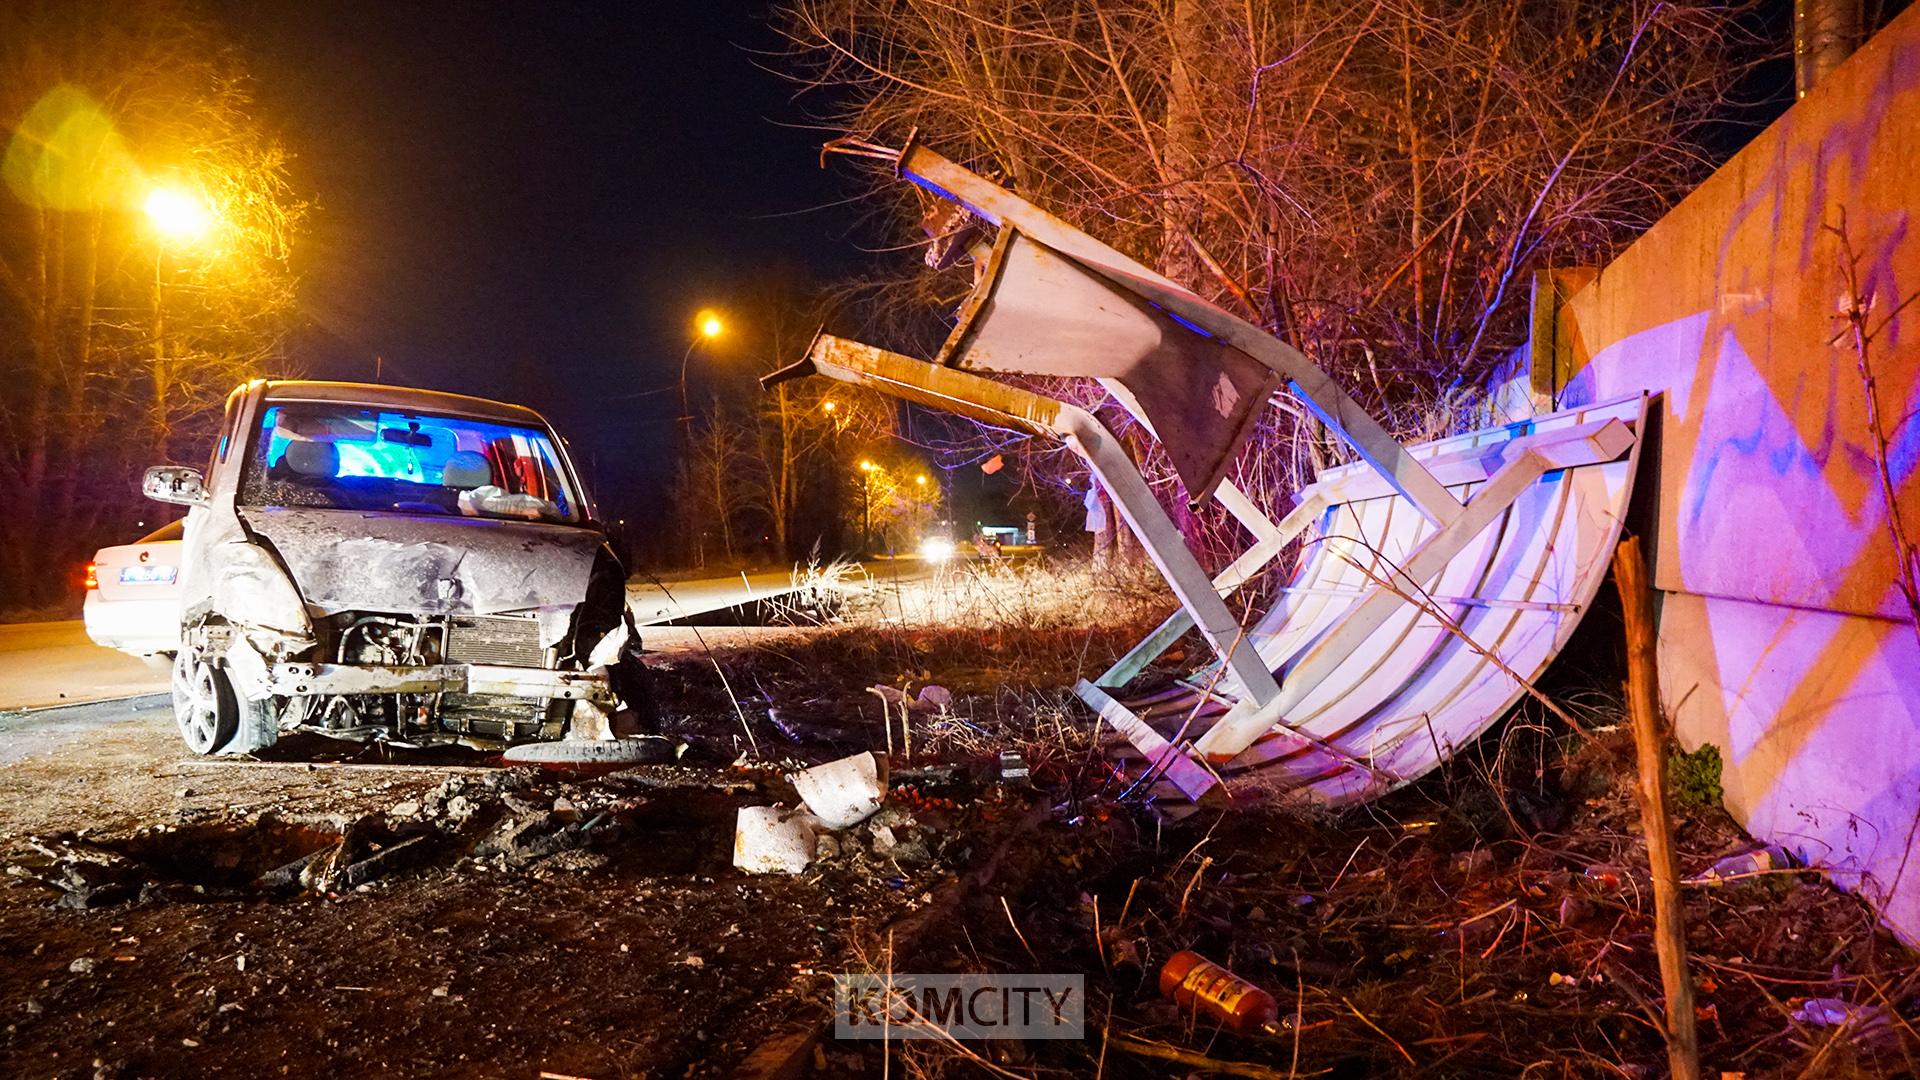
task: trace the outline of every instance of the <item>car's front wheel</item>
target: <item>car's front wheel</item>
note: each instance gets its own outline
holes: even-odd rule
[[[172,675],[172,694],[177,727],[189,750],[200,755],[249,753],[270,746],[278,739],[277,710],[272,699],[252,701],[239,697],[226,673],[210,661],[184,649],[175,657]]]
[[[238,723],[238,711],[231,686],[215,666],[192,651],[183,649],[175,658],[171,676],[172,694],[176,724],[188,749],[198,755],[211,755],[225,746],[234,733]]]

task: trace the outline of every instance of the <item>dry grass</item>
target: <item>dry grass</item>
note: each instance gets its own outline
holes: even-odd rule
[[[819,643],[821,650],[840,650],[909,680],[928,678],[918,673],[938,669],[955,691],[992,693],[1010,689],[1056,691],[1101,670],[1173,610],[1173,601],[1160,577],[1144,562],[1099,567],[1084,559],[1027,562],[967,562],[948,564],[931,579],[903,582],[873,576],[848,607],[844,627]]]
[[[932,582],[872,585],[871,601],[803,640],[723,657],[736,686],[752,687],[749,715],[781,714],[794,756],[821,757],[884,745],[874,683],[909,691],[937,682],[955,692],[950,705],[912,713],[914,761],[983,783],[997,752],[1018,748],[1055,812],[1013,844],[1011,873],[962,897],[916,945],[866,955],[865,971],[1085,972],[1089,997],[1087,1041],[1019,1046],[895,1043],[888,1058],[893,1076],[1165,1076],[1171,1066],[1140,1049],[1177,1054],[1183,1067],[1266,1076],[1653,1076],[1664,1061],[1645,851],[1631,794],[1634,773],[1611,674],[1563,671],[1543,685],[1556,710],[1530,699],[1498,729],[1419,782],[1374,803],[1335,811],[1239,796],[1233,809],[1165,826],[1118,803],[1124,787],[1094,745],[1094,723],[1063,687],[1097,672],[1155,622],[1168,605],[1156,578],[1071,563],[1052,567],[962,566]],[[1920,1040],[1902,1019],[1920,999],[1920,965],[1876,926],[1870,907],[1808,871],[1773,871],[1719,887],[1684,890],[1706,1066],[1752,1076],[1886,1076],[1920,1071]],[[1160,999],[1152,983],[1161,964],[1178,948],[1195,948],[1275,994],[1297,1030],[1272,1040],[1229,1037]],[[1685,873],[1695,873],[1748,841],[1717,807],[1686,806],[1676,829]],[[1871,1007],[1871,1023],[1821,1027],[1795,1012],[1806,997]],[[831,1043],[827,1075],[880,1074],[880,1048]],[[1580,647],[1567,654],[1605,669],[1607,649]],[[724,710],[691,702],[726,738]],[[1570,713],[1588,735],[1571,734],[1555,713]]]
[[[1039,559],[1028,561],[972,560],[943,563],[931,579],[895,584],[878,574],[869,586],[872,605],[863,613],[862,622],[911,628],[959,628],[996,631],[1039,631],[1143,623],[1165,614],[1174,602],[1163,581],[1151,565],[1143,561],[1096,564],[1086,559]]]

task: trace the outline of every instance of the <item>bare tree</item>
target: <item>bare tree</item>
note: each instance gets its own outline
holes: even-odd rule
[[[1520,282],[1536,267],[1601,263],[1693,186],[1714,163],[1700,141],[1704,126],[1727,118],[1730,93],[1757,50],[1742,28],[1746,5],[1624,0],[1548,0],[1525,4],[1419,0],[1084,0],[1017,5],[1003,0],[789,0],[784,12],[791,72],[816,93],[822,127],[880,141],[919,137],[1299,346],[1406,434],[1447,428],[1462,396],[1525,332]],[[1239,478],[1275,498],[1299,485],[1303,468],[1332,459],[1326,435],[1282,404],[1264,420]],[[914,297],[924,304],[964,292],[963,270],[925,276]],[[878,171],[903,235],[926,208]],[[1084,387],[1076,393],[1125,435],[1126,419]],[[1197,536],[1221,524],[1211,517],[1186,522]],[[1170,476],[1157,456],[1146,462],[1158,481]]]
[[[751,414],[743,415],[737,405],[728,404],[716,395],[701,422],[694,427],[689,443],[689,455],[682,463],[674,494],[697,567],[706,565],[711,544],[730,563],[739,558],[741,527],[749,520],[766,516],[765,487],[756,481],[756,435]]]
[[[138,470],[147,463],[204,450],[222,395],[237,382],[276,364],[295,298],[286,256],[305,208],[286,189],[284,150],[254,122],[239,62],[193,4],[168,0],[96,3],[26,2],[0,10],[0,112],[9,127],[0,208],[0,483],[10,495],[9,513],[0,516],[0,604],[42,604],[71,589],[71,567],[103,539],[121,540],[138,507]],[[143,211],[152,190],[187,192],[207,218],[192,238],[161,236]]]

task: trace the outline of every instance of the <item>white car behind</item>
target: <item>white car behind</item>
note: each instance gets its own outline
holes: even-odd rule
[[[173,653],[178,650],[182,521],[172,521],[132,544],[101,548],[88,566],[83,614],[87,634],[96,644],[140,656]]]

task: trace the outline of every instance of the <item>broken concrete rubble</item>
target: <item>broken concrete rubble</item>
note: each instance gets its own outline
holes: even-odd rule
[[[933,845],[934,823],[895,803],[889,802],[837,829],[817,815],[778,806],[742,808],[737,821],[734,866],[747,872],[797,874],[814,865],[833,863],[845,869],[874,859],[883,864],[872,869],[889,875],[901,868],[924,866],[937,861]],[[901,789],[910,796],[912,789]]]
[[[741,808],[738,813],[732,865],[748,873],[763,874],[770,873],[799,874],[812,863],[817,853],[816,831],[821,823],[816,816],[777,806]]]
[[[874,752],[865,752],[793,773],[788,778],[807,806],[828,828],[841,829],[854,825],[878,811],[887,790],[889,764],[885,756]]]

